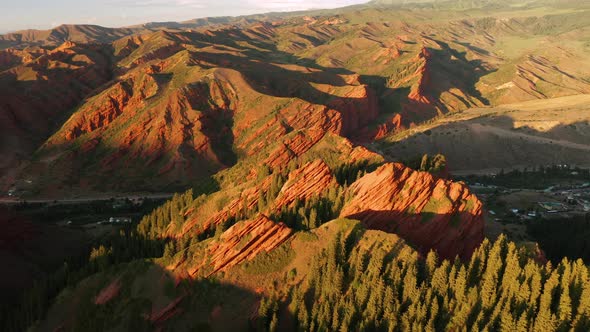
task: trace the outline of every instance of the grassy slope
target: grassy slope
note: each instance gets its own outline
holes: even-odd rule
[[[178,306],[179,311],[164,325],[171,330],[186,330],[208,328],[218,331],[243,330],[247,328],[251,315],[256,312],[258,301],[262,296],[277,292],[286,294],[290,287],[305,280],[310,271],[312,258],[327,248],[329,241],[339,233],[357,232],[361,236],[355,247],[365,250],[378,243],[381,248],[396,248],[411,251],[396,235],[371,230],[365,231],[358,221],[342,219],[332,221],[310,232],[298,232],[288,241],[271,253],[272,257],[260,255],[253,260],[239,265],[224,273],[219,273],[208,278],[182,281],[177,287],[173,275],[166,270],[166,263],[161,259],[136,261],[111,268],[81,281],[76,287],[65,289],[48,312],[47,319],[31,329],[35,331],[51,330],[63,324],[71,330],[98,331],[104,330],[123,331],[133,328],[145,329],[152,325],[146,322],[144,316],[159,311],[181,296],[187,296]],[[117,280],[121,282],[120,294],[106,305],[94,305],[94,300],[101,290]],[[271,270],[266,262],[272,262]]]
[[[393,159],[401,159],[416,155],[441,153],[446,155],[451,170],[465,172],[486,169],[545,165],[566,162],[586,166],[590,165],[588,140],[590,133],[590,110],[587,105],[590,100],[590,95],[579,95],[540,101],[533,101],[488,108],[476,108],[460,113],[439,118],[427,124],[422,125],[386,138],[376,146]]]

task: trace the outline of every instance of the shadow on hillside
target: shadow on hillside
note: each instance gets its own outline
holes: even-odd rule
[[[388,210],[377,210],[368,209],[343,217],[360,220],[367,229],[377,230],[397,234],[424,256],[431,250],[435,250],[441,258],[452,260],[458,256],[463,260],[468,260],[474,251],[484,239],[483,226],[484,221],[483,216],[479,216],[466,212],[443,214],[425,212],[417,214],[406,211]]]
[[[84,232],[41,222],[31,222],[21,215],[4,207],[0,207],[0,260],[4,269],[0,276],[0,291],[3,295],[0,299],[0,330],[9,332],[7,318],[30,314],[25,312],[6,315],[19,306],[25,293],[36,287],[38,282],[47,278],[63,266],[66,261],[76,260],[78,255],[88,252],[92,241]],[[27,329],[15,329],[15,331],[22,331]]]
[[[303,58],[278,50],[274,40],[263,31],[235,29],[221,29],[204,32],[185,32],[165,33],[163,38],[169,38],[180,44],[191,45],[189,53],[194,63],[205,68],[230,68],[240,72],[253,89],[262,94],[282,98],[299,98],[312,104],[325,106],[342,114],[342,135],[360,143],[376,132],[379,125],[385,125],[390,130],[395,129],[391,117],[396,113],[404,111],[399,105],[407,102],[408,88],[392,89],[388,87],[388,77],[373,75],[359,75],[343,68],[323,67],[311,59]],[[74,152],[54,167],[50,177],[66,179],[66,186],[78,186],[79,181],[89,174],[100,174],[97,184],[105,184],[105,189],[123,190],[128,189],[154,189],[181,188],[186,179],[201,175],[209,176],[221,168],[233,166],[239,160],[234,148],[233,126],[235,121],[233,110],[208,109],[203,111],[206,124],[201,131],[209,139],[215,157],[205,156],[189,144],[181,148],[182,157],[172,163],[168,162],[163,153],[157,154],[152,151],[141,151],[142,155],[152,153],[143,160],[125,157],[132,154],[134,147],[110,146],[103,142],[97,143],[100,151],[89,156],[81,150],[71,150],[69,146],[55,146],[55,152]],[[454,73],[455,67],[460,77],[434,83],[437,88],[430,92],[436,99],[446,89],[475,83],[480,75],[486,74],[482,68],[476,76],[464,74],[471,67],[483,68],[480,63],[466,61],[464,54],[458,53],[448,47],[434,56],[436,66],[442,66],[448,72]],[[331,92],[331,87],[346,87],[355,84],[369,85],[368,97],[340,97]],[[427,110],[412,110],[413,116],[402,119],[407,122],[415,121],[417,113],[421,119],[427,119],[437,114],[432,107]],[[99,162],[112,157],[115,162],[104,167]],[[159,82],[167,82],[172,78],[165,76],[155,76]],[[199,49],[213,45],[217,47],[215,52]],[[155,184],[159,178],[166,178],[163,184]],[[154,182],[146,184],[145,178],[153,178]],[[116,83],[112,80],[101,87]],[[368,115],[369,108],[377,111]],[[18,104],[7,109],[14,111]],[[36,173],[50,173],[45,169]],[[38,84],[34,82],[22,82],[29,84]],[[66,122],[66,116],[59,121]],[[23,124],[28,121],[20,120]]]
[[[222,163],[224,167],[231,167],[237,163],[237,156],[234,150],[234,142],[235,138],[233,133],[234,119],[234,110],[227,108],[223,108],[212,104],[208,105],[203,105],[202,100],[210,101],[214,99],[210,92],[209,87],[205,84],[197,83],[190,86],[195,88],[200,96],[199,100],[190,99],[191,107],[196,110],[201,110],[203,115],[201,118],[202,125],[200,129],[201,133],[207,137],[213,151],[218,160]],[[198,159],[199,155],[193,146],[183,145],[181,148],[184,156],[192,157],[194,159]],[[230,106],[231,100],[227,95],[223,95],[223,99],[225,104]]]
[[[8,70],[0,73],[0,154],[15,154],[26,156],[32,154],[43,142],[69,118],[72,109],[90,95],[94,93],[95,89],[112,79],[113,75],[109,55],[103,50],[95,46],[87,47],[77,47],[77,54],[87,58],[90,64],[86,66],[76,66],[74,57],[66,56],[58,60],[75,66],[71,68],[62,68],[49,61],[42,61],[19,66],[17,70]],[[26,80],[17,80],[17,73],[33,75],[27,71],[33,69],[40,71],[34,77],[30,77]]]
[[[235,285],[220,282],[213,278],[203,279],[179,279],[157,264],[141,260],[107,268],[80,283],[61,300],[61,304],[49,309],[47,317],[41,321],[35,331],[50,331],[58,329],[77,331],[102,331],[111,330],[136,331],[237,331],[260,330],[264,326],[268,326],[270,319],[258,318],[258,308],[261,295]],[[107,303],[96,304],[98,298]]]
[[[561,164],[573,164],[590,166],[590,126],[589,120],[566,125],[558,125],[544,131],[525,125],[517,128],[513,118],[505,115],[496,116],[489,116],[444,123],[426,131],[412,133],[402,140],[390,144],[384,149],[384,153],[394,160],[400,161],[415,156],[443,154],[446,158],[450,171],[454,171],[502,168],[542,166]]]
[[[313,104],[326,106],[343,114],[351,109],[363,107],[366,98],[342,97],[319,89],[320,84],[329,87],[343,87],[355,84],[352,77],[355,73],[343,68],[323,67],[311,59],[301,58],[287,52],[278,50],[277,46],[267,38],[261,36],[257,39],[252,38],[241,30],[220,30],[210,32],[211,36],[195,32],[182,34],[196,41],[194,45],[202,47],[212,45],[223,45],[229,51],[220,53],[216,52],[194,51],[191,56],[204,68],[231,68],[241,73],[253,89],[262,94],[282,98],[299,98]],[[372,91],[368,94],[376,92],[378,105],[372,106],[377,108],[379,113],[392,113],[391,109],[385,108],[394,106],[381,101],[383,95],[391,94],[395,91],[386,87],[387,77],[361,75],[357,77],[359,84],[367,84]],[[343,128],[355,128],[357,124],[352,123],[356,117],[343,116]],[[377,120],[378,116],[370,115],[366,125]],[[343,133],[350,138],[354,138],[354,132]],[[369,110],[358,110],[362,112]]]
[[[466,52],[460,52],[450,47],[447,43],[440,41],[436,41],[442,48],[443,50],[429,49],[433,55],[434,65],[440,67],[441,71],[438,70],[434,71],[437,75],[433,76],[437,89],[433,92],[436,99],[440,98],[441,93],[447,91],[451,93],[452,89],[457,87],[465,89],[471,95],[484,105],[489,105],[489,101],[481,95],[481,93],[474,87],[481,77],[497,71],[486,68],[483,61],[478,59],[470,60],[466,58]],[[455,97],[460,98],[456,94]],[[442,78],[439,75],[444,75]]]
[[[60,266],[73,253],[82,251],[90,244],[90,240],[86,234],[79,231],[40,222],[34,223],[27,221],[25,217],[4,207],[0,207],[0,255],[2,263],[11,267],[0,274],[0,291],[3,295],[1,302],[11,302],[23,290],[31,286],[34,279]]]
[[[590,214],[586,214],[561,218],[541,219],[527,224],[527,231],[539,244],[549,260],[554,264],[558,264],[565,258],[571,260],[581,259],[585,261],[590,261]]]
[[[21,63],[22,63],[22,61],[20,57],[8,52],[4,52],[1,50],[1,46],[0,47],[0,54],[1,58],[0,65],[0,72],[11,68]],[[2,45],[2,43],[0,43],[0,45]]]
[[[11,266],[2,273],[2,290],[4,295],[0,303],[0,331],[17,332],[27,330],[35,321],[39,322],[32,331],[74,330],[79,331],[102,331],[116,329],[128,331],[167,330],[178,331],[228,331],[261,330],[261,326],[268,326],[271,317],[258,318],[258,304],[263,295],[216,279],[218,275],[208,278],[189,278],[186,272],[173,273],[150,260],[163,255],[163,242],[146,239],[139,235],[114,235],[99,242],[111,251],[98,252],[89,261],[90,247],[74,249],[61,236],[45,239],[48,234],[44,229],[44,225],[27,223],[2,211],[0,215],[0,225],[4,231],[0,235],[0,255],[5,266]],[[68,248],[53,266],[49,261],[37,262],[45,265],[37,270],[28,271],[19,269],[9,258],[13,255],[21,257],[32,255],[42,260],[62,248]],[[52,243],[44,252],[32,251],[38,241]],[[23,279],[28,280],[21,290],[9,289],[15,284],[8,281],[13,279],[21,283]],[[80,235],[62,234],[64,238],[80,241]],[[67,286],[68,290],[57,304],[55,299]],[[19,264],[28,267],[29,261],[19,260]],[[97,304],[99,298],[104,304]],[[79,260],[76,255],[83,256]]]

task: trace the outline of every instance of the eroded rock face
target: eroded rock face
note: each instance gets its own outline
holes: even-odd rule
[[[90,112],[78,112],[69,122],[69,128],[64,133],[65,140],[70,141],[75,139],[84,134],[106,126],[113,122],[116,118],[122,114],[132,96],[132,92],[128,84],[124,82],[119,82],[104,95],[87,108],[92,108]]]
[[[235,162],[231,148],[233,136],[231,126],[235,99],[222,81],[204,80],[176,89],[171,89],[164,95],[158,94],[162,89],[162,80],[158,68],[148,67],[150,73],[137,72],[118,82],[80,107],[58,133],[48,140],[41,150],[45,158],[61,165],[60,169],[67,169],[76,174],[83,174],[88,166],[67,160],[58,151],[68,148],[81,158],[94,158],[100,166],[93,174],[111,174],[119,175],[131,169],[156,172],[160,182],[173,182],[182,178],[207,175],[231,165]],[[54,179],[60,181],[57,174]],[[80,181],[87,180],[81,177]]]
[[[432,54],[427,48],[422,48],[421,52],[416,56],[415,61],[422,64],[418,68],[414,74],[418,78],[417,84],[413,86],[408,96],[408,100],[416,102],[426,104],[431,103],[427,95],[428,88],[431,83],[430,70],[430,65]]]
[[[121,283],[120,279],[116,279],[111,283],[107,286],[101,290],[95,298],[94,303],[97,305],[102,305],[106,304],[117,297],[119,295],[121,288]]]
[[[287,165],[290,161],[306,152],[322,139],[325,133],[323,130],[307,130],[299,132],[292,138],[287,139],[274,150],[270,154],[265,160],[265,164],[269,165],[273,169],[281,169]]]
[[[369,123],[377,118],[379,112],[377,104],[377,98],[374,92],[368,87],[363,85],[354,88],[342,98],[339,98],[330,104],[330,107],[336,110],[340,113],[340,118],[341,124],[338,132],[337,133],[348,138],[358,136],[358,130],[366,130]]]
[[[484,223],[482,211],[482,203],[462,184],[436,178],[427,173],[414,171],[400,164],[389,163],[354,182],[348,190],[352,198],[344,207],[340,216],[361,220],[367,228],[396,233],[414,245],[423,253],[434,248],[441,257],[453,258],[457,255],[467,259],[484,238]]]
[[[351,139],[357,139],[360,137],[365,136],[368,131],[368,125],[378,117],[379,109],[376,95],[372,89],[365,85],[361,85],[353,80],[348,88],[347,91],[338,96],[332,95],[333,91],[329,88],[325,87],[326,91],[320,91],[315,93],[324,94],[322,97],[308,98],[302,98],[281,111],[284,115],[287,123],[290,128],[302,130],[307,129],[336,134]],[[334,99],[319,105],[319,99],[328,97]],[[338,79],[346,82],[349,77],[340,77],[339,75]]]
[[[317,145],[328,145],[338,153],[337,157],[341,163],[382,162],[381,156],[360,146],[355,146],[347,139],[331,134],[326,134],[316,131],[306,131],[297,133],[286,140],[263,161],[273,172],[284,172],[290,162],[296,160]],[[255,210],[261,197],[266,197],[274,177],[268,176],[254,184],[240,191],[239,195],[232,196],[227,203],[212,213],[204,212],[213,209],[212,207],[193,209],[186,212],[186,221],[178,233],[171,232],[166,235],[172,237],[183,236],[189,233],[201,234],[212,229],[231,218],[238,219],[244,215],[244,211],[250,211]],[[311,197],[320,195],[331,187],[337,185],[333,172],[326,163],[319,159],[311,161],[290,172],[277,197],[273,200],[266,203],[267,207],[264,212],[273,213],[278,212],[284,207],[290,207],[296,200],[303,201]],[[260,175],[253,168],[247,176],[248,180],[253,181]]]
[[[28,63],[32,61],[36,58],[40,56],[48,53],[50,51],[40,48],[34,48],[22,50],[8,48],[10,49],[0,50],[0,72],[11,68],[19,65]]]
[[[298,169],[290,173],[287,181],[282,188],[275,202],[275,207],[278,211],[284,206],[288,206],[297,200],[306,200],[321,193],[329,187],[336,185],[336,181],[326,163],[319,159],[304,165]]]
[[[241,192],[239,196],[233,199],[220,210],[207,217],[203,216],[199,210],[190,211],[187,222],[183,226],[181,235],[187,234],[189,232],[194,232],[198,234],[205,232],[233,217],[240,215],[242,211],[252,209],[258,202],[261,192],[267,192],[271,184],[272,179],[269,177],[261,182],[260,185],[251,187]],[[170,236],[175,236],[178,234],[170,234]]]
[[[244,261],[251,260],[259,254],[263,252],[269,252],[283,243],[292,234],[292,230],[282,223],[272,221],[262,214],[254,219],[238,223],[230,228],[222,234],[218,241],[214,242],[209,246],[208,251],[212,255],[210,259],[213,273],[220,271],[224,271]]]
[[[165,322],[171,318],[181,313],[184,310],[181,308],[179,308],[179,304],[184,300],[185,296],[179,296],[168,304],[168,305],[161,309],[156,311],[156,308],[152,308],[152,311],[148,318],[151,323],[157,326]]]
[[[5,50],[0,52],[0,152],[3,156],[20,155],[29,155],[62,124],[54,123],[96,88],[109,80],[113,74],[108,57],[103,52],[102,46],[92,45],[79,45],[67,43],[53,50],[34,49],[21,51],[17,50]],[[0,163],[0,170],[14,168],[12,164],[5,165],[5,161]]]

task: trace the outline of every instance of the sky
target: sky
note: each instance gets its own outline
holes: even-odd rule
[[[48,29],[63,24],[95,24],[110,27],[118,27],[157,21],[180,21],[203,17],[244,15],[274,11],[289,11],[322,8],[333,8],[368,2],[368,0],[0,0],[0,33],[26,29]]]

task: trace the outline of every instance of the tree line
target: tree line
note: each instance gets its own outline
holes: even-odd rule
[[[328,250],[313,259],[311,272],[307,279],[289,289],[285,297],[277,292],[265,298],[259,308],[258,325],[262,330],[275,331],[286,329],[305,331],[535,331],[543,332],[560,331],[590,331],[590,280],[587,266],[581,260],[571,261],[565,259],[555,266],[550,263],[540,265],[524,251],[502,236],[494,244],[485,240],[468,262],[440,260],[433,251],[423,259],[415,252],[377,246],[363,248],[351,244],[358,240],[352,232],[350,236],[340,236],[333,240]]]

